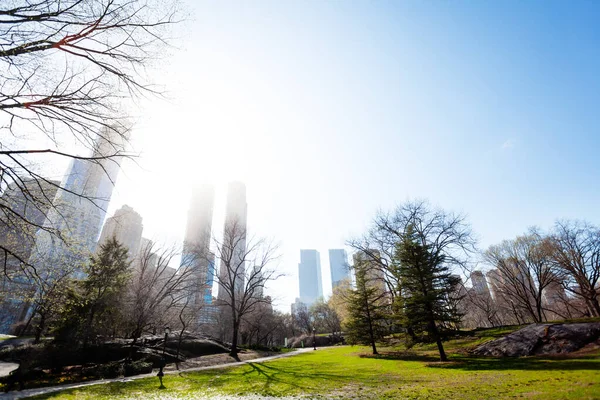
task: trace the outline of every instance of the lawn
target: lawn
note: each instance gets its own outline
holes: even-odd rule
[[[497,399],[523,397],[534,399],[600,399],[600,358],[598,352],[577,358],[544,358],[530,357],[509,359],[470,357],[464,353],[465,348],[505,332],[490,331],[483,335],[451,341],[445,344],[451,357],[448,363],[439,363],[431,346],[418,347],[408,351],[396,348],[383,348],[380,356],[371,356],[365,347],[341,347],[327,348],[265,363],[253,363],[240,367],[228,369],[167,375],[165,379],[166,390],[158,390],[158,378],[94,386],[53,394],[36,398],[67,399],[101,399],[158,398],[163,395],[170,398],[192,398],[203,395],[241,395],[253,393],[275,396],[303,395],[323,398],[388,399]]]

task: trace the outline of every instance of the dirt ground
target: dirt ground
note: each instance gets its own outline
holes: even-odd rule
[[[166,366],[165,370],[187,369],[201,367],[225,364],[238,361],[233,358],[226,353],[222,354],[218,354],[210,355],[187,359],[187,361],[176,364],[170,364]],[[268,352],[264,351],[245,350],[238,354],[239,358],[239,361],[246,361],[258,358],[266,357],[279,354],[279,353]]]

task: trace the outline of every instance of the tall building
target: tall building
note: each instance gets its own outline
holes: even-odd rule
[[[477,294],[484,295],[490,295],[490,292],[486,278],[482,271],[473,271],[471,274],[471,281],[473,289]]]
[[[263,278],[264,278],[261,268],[262,267],[258,265],[254,265],[252,274],[250,278],[251,287],[255,285],[254,297],[259,298],[264,298],[264,282]],[[253,284],[252,280],[257,283]]]
[[[320,255],[317,250],[307,249],[302,249],[300,252],[300,262],[298,266],[299,274],[299,286],[300,302],[308,305],[309,306],[315,302],[318,298],[323,297],[323,293],[321,272]]]
[[[210,247],[215,191],[214,186],[209,184],[202,184],[194,187],[192,193],[192,197],[188,214],[187,224],[184,242],[183,255],[181,261],[181,268],[192,268],[194,271],[193,276],[196,281],[190,294],[193,298],[194,304],[201,302],[209,305],[212,301],[212,291],[215,263],[215,257],[214,253],[210,252]]]
[[[15,183],[9,184],[0,197],[1,209],[13,211],[6,214],[0,220],[0,242],[2,246],[11,250],[20,260],[28,260],[34,248],[37,228],[44,223],[45,217],[51,205],[51,201],[55,196],[59,182],[39,180],[24,180],[19,189]],[[20,263],[17,258],[3,253],[0,257],[0,262],[3,266],[4,273],[0,274],[0,332],[8,332],[13,324],[24,319],[29,306],[28,300],[35,291],[28,278],[21,274]],[[18,216],[24,217],[30,223],[24,223]]]
[[[112,130],[107,129],[102,136],[98,137],[91,156],[100,159],[95,161],[79,159],[73,159],[57,193],[47,214],[43,225],[50,230],[54,230],[60,233],[61,239],[45,230],[39,230],[36,236],[36,250],[30,259],[31,264],[43,266],[53,265],[76,264],[83,265],[95,250],[106,212],[118,174],[122,157],[115,157],[103,158],[109,155],[115,154],[117,143],[122,143],[124,138]]]
[[[504,279],[502,275],[498,269],[490,269],[486,275],[489,280],[490,284],[491,294],[496,303],[500,303],[503,299],[503,295]]]
[[[343,249],[329,249],[329,258],[331,278],[332,285],[332,289],[339,285],[343,280],[350,280],[350,269],[347,258],[347,252]]]
[[[109,239],[114,238],[128,249],[129,258],[132,260],[136,257],[140,249],[143,229],[142,218],[132,207],[124,205],[116,211],[113,216],[106,219],[98,243],[98,247],[106,243]]]
[[[52,204],[52,200],[55,196],[60,182],[56,181],[34,180],[24,180],[19,185],[12,183],[7,186],[0,197],[0,207],[4,210],[11,210],[11,212],[4,212],[0,222],[0,242],[5,247],[10,249],[18,257],[23,260],[28,260],[34,248],[37,230],[44,222],[47,214]],[[6,265],[7,273],[20,265],[16,258],[2,254],[0,260],[1,264]],[[22,217],[29,222],[24,222],[21,218]]]
[[[246,186],[241,182],[231,182],[228,186],[225,220],[224,224],[219,275],[222,281],[226,281],[225,277],[229,275],[235,280],[235,292],[242,292],[245,282],[246,235],[247,223],[247,215]],[[224,288],[219,285],[218,296],[219,299],[224,299],[229,296]]]
[[[354,269],[362,268],[366,269],[366,279],[369,284],[370,285],[382,291],[387,291],[385,275],[381,267],[381,255],[379,251],[374,249],[366,249],[368,250],[355,252],[353,256]]]

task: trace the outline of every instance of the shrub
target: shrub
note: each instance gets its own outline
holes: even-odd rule
[[[152,363],[142,360],[132,362],[124,364],[124,376],[130,376],[142,374],[151,373],[152,371]]]
[[[122,362],[118,361],[98,365],[93,372],[95,376],[102,378],[116,378],[120,376],[124,375],[124,367]]]

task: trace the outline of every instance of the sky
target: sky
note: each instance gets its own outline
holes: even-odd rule
[[[217,236],[222,225],[227,181],[242,180],[247,186],[249,232],[278,241],[281,255],[276,267],[287,275],[266,289],[278,309],[285,311],[298,295],[297,272],[301,248],[320,251],[325,295],[331,292],[327,249],[344,247],[345,241],[364,232],[378,209],[387,210],[408,199],[423,198],[446,210],[466,213],[482,249],[525,232],[530,225],[549,229],[557,218],[581,218],[600,225],[600,135],[598,106],[600,102],[600,4],[593,1],[564,2],[388,1],[182,1],[186,19],[173,30],[174,46],[149,68],[150,78],[165,89],[165,99],[151,97],[138,101],[132,143],[139,155],[135,163],[125,161],[107,215],[127,203],[143,216],[144,236],[163,243],[182,243],[193,183],[212,182],[218,189],[213,227]]]

